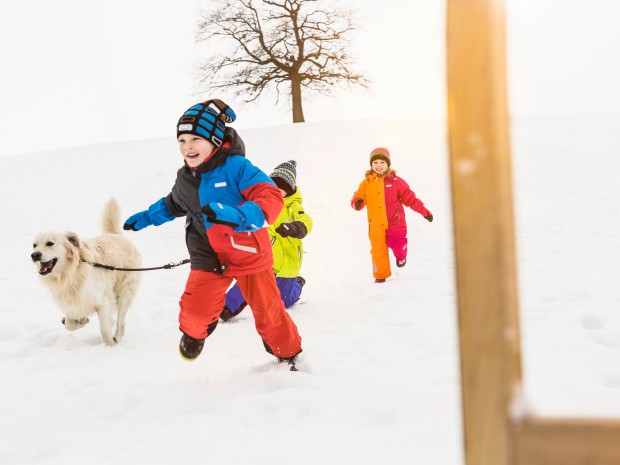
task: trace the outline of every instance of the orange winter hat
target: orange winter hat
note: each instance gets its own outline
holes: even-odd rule
[[[381,159],[387,162],[388,168],[390,167],[391,163],[390,158],[390,154],[387,148],[381,147],[377,148],[376,148],[371,152],[370,157],[370,164],[372,167],[372,162],[377,159]]]

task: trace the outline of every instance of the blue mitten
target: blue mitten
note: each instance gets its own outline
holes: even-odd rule
[[[208,221],[215,224],[220,224],[228,226],[237,232],[250,232],[255,231],[264,226],[265,220],[264,215],[258,205],[249,201],[238,207],[233,207],[216,202],[212,202],[203,207],[202,211],[206,216]]]
[[[165,198],[162,198],[150,206],[148,210],[140,212],[129,217],[126,221],[123,227],[124,230],[129,230],[138,231],[148,226],[153,225],[158,226],[174,219],[174,216],[169,211],[165,203]]]
[[[138,231],[148,226],[153,225],[149,215],[148,210],[146,210],[135,214],[129,217],[125,222],[123,226],[123,230],[129,230]]]
[[[165,202],[165,198],[161,198],[161,199],[150,206],[148,210],[148,214],[151,222],[154,226],[158,226],[167,222],[171,221],[175,218],[169,211],[167,207]]]

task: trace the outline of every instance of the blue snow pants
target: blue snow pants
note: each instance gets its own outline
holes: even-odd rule
[[[285,308],[288,308],[295,304],[299,299],[303,288],[297,278],[288,278],[276,277],[276,281],[282,301],[284,302]],[[226,295],[225,305],[234,315],[245,307],[245,300],[236,282],[227,292]]]

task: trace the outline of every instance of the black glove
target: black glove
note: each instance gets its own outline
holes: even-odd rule
[[[433,216],[429,211],[428,214],[425,216],[424,217],[427,221],[432,222],[433,220]]]
[[[283,237],[291,237],[299,239],[303,239],[307,234],[307,229],[304,223],[300,221],[296,221],[289,223],[283,223],[274,230]]]

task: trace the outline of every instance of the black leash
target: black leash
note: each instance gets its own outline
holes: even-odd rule
[[[110,265],[106,265],[98,263],[85,260],[80,260],[94,267],[103,268],[108,270],[125,271],[146,271],[162,269],[171,269],[176,267],[182,265],[189,263],[191,261],[188,259],[184,259],[179,262],[175,263],[171,262],[165,265],[157,267],[139,268],[129,268],[115,267]]]

